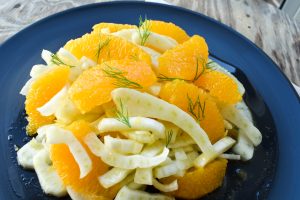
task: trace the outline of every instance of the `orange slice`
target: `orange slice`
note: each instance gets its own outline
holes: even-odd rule
[[[28,124],[26,128],[29,135],[34,134],[39,127],[53,122],[55,118],[54,116],[50,116],[46,117],[41,115],[37,109],[45,104],[67,84],[69,77],[70,69],[66,66],[55,66],[46,73],[37,78],[32,84],[28,93],[26,97],[25,106],[26,114],[28,115],[27,120],[28,120]]]
[[[112,60],[116,60],[128,58],[132,58],[133,57],[139,60],[141,60],[151,64],[151,58],[149,55],[136,45],[121,38],[111,35],[98,33],[96,34],[85,34],[80,38],[73,40],[68,41],[65,45],[64,48],[70,52],[79,59],[84,56],[89,58],[98,63],[103,63],[101,62]]]
[[[206,73],[205,73],[200,76],[198,80],[195,81],[195,85],[204,89],[208,91],[211,96],[215,97],[220,101],[224,103],[233,104],[234,104],[242,100],[242,96],[238,89],[238,86],[236,82],[229,76],[221,72],[217,71],[210,71]]]
[[[177,179],[178,183],[178,190],[168,193],[176,198],[191,199],[197,199],[213,191],[217,188],[221,186],[224,178],[227,166],[227,160],[223,159],[219,159],[210,163],[204,168],[199,168],[192,171],[188,172],[182,177],[172,177],[163,179],[163,182],[167,183]]]
[[[152,33],[153,32],[163,35],[168,36],[174,39],[179,43],[182,43],[188,40],[189,38],[189,37],[185,31],[176,25],[170,22],[168,24],[168,22],[152,20],[147,20],[143,25],[145,26],[145,23],[149,23],[147,24],[146,25],[149,26],[149,29]]]
[[[81,179],[79,178],[80,170],[73,156],[69,150],[68,146],[64,144],[56,144],[51,146],[50,150],[50,154],[53,165],[59,175],[63,181],[64,185],[69,186],[77,193],[83,196],[92,197],[89,199],[113,199],[119,189],[120,189],[118,185],[112,187],[108,189],[103,188],[99,182],[98,177],[104,174],[109,170],[109,166],[102,162],[102,160],[91,152],[85,143],[84,138],[88,133],[92,132],[92,130],[88,123],[82,120],[78,121],[75,121],[65,129],[70,130],[81,143],[86,150],[88,154],[92,161],[92,170],[88,175]]]
[[[150,66],[145,62],[126,59],[124,60],[119,60],[109,61],[104,63],[99,66],[94,67],[82,73],[72,85],[69,90],[69,94],[71,99],[77,107],[82,113],[88,112],[95,107],[111,101],[111,91],[118,87],[126,87],[138,89],[146,88],[150,86],[156,82],[156,77]],[[122,73],[121,77],[117,78],[109,77],[108,73]],[[123,75],[128,81],[121,80]],[[132,84],[132,82],[136,84]]]
[[[197,35],[195,35],[187,41],[171,49],[166,51],[163,55],[160,56],[158,60],[159,64],[159,73],[164,76],[168,77],[185,79],[186,80],[193,80],[200,74],[203,69],[208,58],[208,47],[204,39]]]
[[[93,33],[100,33],[101,31],[101,29],[108,29],[110,33],[116,32],[124,29],[132,29],[137,28],[137,26],[128,24],[123,24],[109,23],[103,22],[98,24],[97,24],[93,26]]]
[[[212,143],[214,143],[220,139],[223,138],[225,133],[224,120],[222,116],[219,111],[217,106],[213,99],[203,90],[194,85],[181,80],[174,80],[176,81],[169,82],[164,85],[161,90],[159,96],[170,103],[175,105],[192,115],[196,119],[200,122],[200,126],[204,129]],[[190,104],[192,107],[188,108]]]

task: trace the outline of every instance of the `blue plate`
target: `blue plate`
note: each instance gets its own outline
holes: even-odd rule
[[[300,144],[300,137],[299,133],[300,127],[300,109],[299,98],[286,77],[281,72],[277,66],[264,53],[248,40],[230,28],[218,22],[200,14],[184,9],[166,5],[140,2],[115,2],[94,4],[68,10],[48,17],[26,28],[8,40],[0,46],[0,79],[1,91],[0,108],[1,148],[0,157],[1,161],[0,170],[0,199],[56,199],[43,194],[34,172],[26,171],[17,166],[15,147],[24,145],[29,139],[25,134],[24,98],[18,92],[29,77],[30,70],[33,65],[42,62],[40,55],[42,49],[56,51],[70,39],[78,37],[91,30],[92,25],[101,22],[129,23],[136,24],[140,15],[150,18],[173,22],[185,29],[190,35],[199,34],[205,37],[209,46],[212,58],[228,67],[240,79],[248,90],[244,98],[253,113],[256,124],[263,134],[263,142],[256,150],[253,160],[245,163],[237,162],[230,162],[225,180],[222,187],[206,197],[204,199],[264,199],[279,200],[286,199],[293,200],[300,199]]]

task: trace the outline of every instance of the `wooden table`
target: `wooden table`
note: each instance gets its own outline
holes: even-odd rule
[[[267,3],[263,0],[165,0],[174,5],[180,6],[194,10],[216,19],[230,26],[247,37],[261,48],[273,59],[292,82],[300,86],[300,29],[295,21],[291,20],[286,14],[279,10],[274,6]],[[8,1],[4,0],[0,0],[0,42],[32,23],[42,18],[57,12],[70,8],[90,3],[99,2],[99,0],[84,0],[80,1],[72,0],[62,0],[58,1],[50,0],[12,0]]]

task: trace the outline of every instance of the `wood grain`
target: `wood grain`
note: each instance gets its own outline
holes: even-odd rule
[[[262,0],[172,0],[166,0],[167,2],[200,12],[230,26],[247,37],[261,48],[279,65],[282,70],[288,77],[292,81],[300,86],[300,30],[295,21],[292,21],[286,14],[279,10],[274,6]],[[81,1],[71,0],[12,0],[8,1],[4,0],[0,0],[0,42],[32,23],[42,18],[52,14],[69,8],[91,3],[100,2],[96,0],[85,0]]]

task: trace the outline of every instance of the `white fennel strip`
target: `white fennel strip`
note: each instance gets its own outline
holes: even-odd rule
[[[103,133],[103,132],[122,131],[142,130],[146,131],[150,131],[158,138],[164,138],[165,136],[165,128],[163,124],[155,120],[149,118],[143,117],[129,117],[128,122],[129,120],[130,127],[122,122],[115,118],[105,118],[101,120],[98,126],[99,131]]]
[[[223,138],[216,142],[213,146],[213,147],[215,151],[218,155],[218,156],[230,149],[236,142],[235,140],[227,136]],[[201,165],[198,163],[201,163],[202,159],[200,158],[204,155],[202,154],[193,162],[197,165]]]
[[[55,169],[51,164],[51,160],[50,160],[48,151],[44,150],[42,150],[38,153],[37,153],[33,160],[34,169],[37,174],[39,181],[40,184],[44,192],[47,194],[53,195],[57,197],[61,197],[66,195],[66,189],[62,181],[57,173]]]
[[[115,104],[119,107],[118,103],[121,99],[123,103],[126,107],[128,111],[129,116],[141,116],[160,119],[161,120],[168,121],[173,123],[191,136],[191,138],[195,141],[202,151],[204,155],[200,159],[203,161],[199,162],[200,166],[205,166],[209,162],[213,160],[218,156],[215,151],[207,135],[203,129],[199,125],[194,118],[179,108],[167,102],[160,99],[149,94],[140,92],[133,89],[125,88],[119,88],[112,91],[112,97]]]
[[[38,154],[42,149],[43,151],[44,146],[34,138],[17,151],[17,158],[19,165],[26,169],[32,169],[34,168],[33,164],[33,160],[34,156]]]
[[[92,167],[92,162],[89,156],[83,146],[73,134],[72,132],[58,127],[56,126],[50,126],[47,131],[47,137],[46,142],[49,144],[66,144],[68,147],[80,169],[80,178],[83,178],[91,171]]]
[[[236,154],[222,154],[218,157],[230,160],[241,160],[241,156]]]
[[[170,162],[172,163],[162,166],[161,166],[154,168],[154,177],[158,178],[159,179],[171,176],[177,174],[180,170],[177,166],[176,162]]]
[[[62,101],[67,94],[67,90],[68,90],[66,86],[65,86],[55,95],[46,103],[42,106],[36,109],[41,113],[42,116],[49,116],[53,115],[56,111],[58,106]]]
[[[153,182],[153,186],[157,189],[163,192],[169,192],[174,191],[178,189],[178,185],[177,180],[175,180],[168,184],[163,184],[158,181],[155,179],[153,179],[152,182]]]
[[[132,170],[117,168],[113,168],[107,172],[98,178],[98,179],[100,183],[104,188],[108,188],[120,182],[126,178],[132,171]]]
[[[262,140],[262,136],[260,132],[252,123],[247,117],[243,115],[242,111],[238,110],[234,105],[225,105],[227,106],[222,106],[220,110],[225,119],[231,122],[235,125],[240,129],[242,130],[241,134],[242,133],[246,135],[254,145],[255,146],[259,145],[260,144]]]
[[[152,176],[153,178],[152,168],[137,168],[135,174],[134,178],[134,182],[138,184],[151,185],[152,185]]]
[[[156,194],[150,193],[152,194],[142,191],[129,189],[127,186],[125,186],[121,188],[121,189],[117,194],[115,198],[115,200],[152,200],[175,200],[175,198],[160,194]]]
[[[111,166],[126,169],[147,168],[153,167],[158,165],[164,161],[165,161],[168,155],[169,151],[167,148],[164,148],[162,152],[158,155],[151,157],[147,157],[142,155],[136,154],[138,155],[123,155],[113,151],[112,152],[110,148],[105,147],[105,146],[97,137],[94,133],[93,133],[86,135],[85,140],[86,144],[87,144],[92,152],[97,156],[101,157],[102,161]]]
[[[254,147],[251,141],[244,135],[239,133],[238,136],[237,140],[237,144],[232,148],[233,152],[240,155],[242,160],[245,161],[252,159],[254,152]]]
[[[161,55],[161,54],[154,50],[150,48],[144,46],[140,46],[140,48],[141,48],[147,53],[151,56],[151,60],[153,65],[153,69],[157,74],[158,72],[158,59]]]
[[[106,136],[104,136],[104,142],[107,147],[117,152],[124,154],[136,154],[140,153],[143,147],[143,144],[140,143],[133,140],[125,139],[114,138],[108,135]]]
[[[154,143],[157,139],[153,134],[148,131],[121,131],[122,134],[128,138],[136,141],[140,143],[150,144]]]
[[[178,136],[175,142],[170,144],[168,147],[173,148],[181,148],[186,147],[191,145],[196,144],[194,140],[188,135],[187,134],[183,134],[180,136]]]

